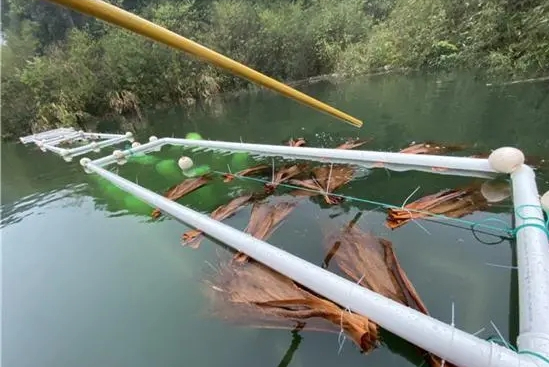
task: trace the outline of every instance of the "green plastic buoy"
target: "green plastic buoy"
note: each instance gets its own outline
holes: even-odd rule
[[[203,139],[199,133],[194,132],[190,132],[186,134],[185,139],[192,140],[203,140]]]
[[[151,165],[156,164],[159,160],[159,158],[152,156],[142,154],[144,155],[134,155],[129,157],[128,160],[129,162],[133,162],[144,165]]]
[[[199,209],[214,208],[219,205],[218,201],[220,196],[216,194],[216,191],[213,183],[210,183],[203,186],[196,191],[193,197],[193,201],[200,205]]]
[[[127,195],[125,191],[121,189],[107,180],[101,177],[97,181],[101,190],[105,193],[105,195],[111,198],[116,200],[120,199],[124,196]]]
[[[162,160],[157,163],[156,162],[155,168],[158,173],[165,177],[169,178],[176,177],[180,177],[181,175],[181,171],[176,161],[171,159],[165,159],[167,160]]]
[[[178,145],[170,145],[169,149],[168,150],[173,153],[178,152],[179,152],[185,147]]]
[[[138,214],[149,215],[153,209],[153,208],[146,203],[142,201],[136,197],[132,195],[127,195],[123,200],[125,208],[130,212],[133,213]]]
[[[236,153],[232,155],[231,162],[231,169],[237,170],[241,170],[247,167],[248,165],[248,160],[249,154],[244,152],[239,152],[241,153]]]
[[[206,165],[203,165],[194,167],[182,172],[184,176],[189,177],[196,177],[204,175],[210,172],[211,170],[210,166]]]
[[[191,132],[186,134],[185,139],[190,140],[203,140],[203,139],[200,134],[199,134],[195,132]],[[184,147],[179,145],[171,145],[169,149],[170,152],[178,152],[185,148]]]

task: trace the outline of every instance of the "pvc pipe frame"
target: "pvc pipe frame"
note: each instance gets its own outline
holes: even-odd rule
[[[125,141],[133,141],[133,135],[131,136],[116,134],[96,133],[76,132],[56,132],[56,134],[44,135],[46,137],[41,139],[40,136],[34,136],[36,135],[20,138],[23,143],[33,142],[44,150],[49,150],[63,157],[66,161],[70,161],[74,157],[82,155],[92,151],[124,142]],[[57,147],[61,142],[76,139],[84,139],[88,138],[103,139],[107,139],[102,141],[96,142],[94,141],[88,144],[70,149],[66,149]]]
[[[70,127],[72,128],[60,128],[46,131],[36,134],[20,137],[20,141],[24,144],[31,143],[29,142],[34,142],[37,140],[41,140],[59,136],[59,134],[71,133],[75,132],[74,128]]]
[[[515,210],[515,216],[516,228],[520,228],[516,238],[519,292],[520,331],[517,343],[519,350],[539,351],[549,358],[549,251],[548,236],[539,224],[544,225],[544,219],[533,170],[529,167],[524,165],[511,174],[513,186],[513,199]]]
[[[249,256],[317,293],[356,313],[366,316],[387,330],[432,353],[458,366],[467,367],[537,367],[533,356],[520,354],[492,342],[486,341],[367,289],[256,238],[179,204],[129,181],[84,158],[80,161],[86,172],[94,172],[131,194],[183,222],[202,231],[212,237]],[[523,230],[522,241],[532,229],[527,226]],[[529,343],[529,346],[543,346],[539,343]],[[521,340],[524,344],[535,338]],[[522,176],[517,174],[515,179],[520,181]],[[525,252],[522,256],[531,256]]]
[[[247,152],[252,154],[268,156],[280,156],[287,159],[297,159],[357,165],[369,168],[382,167],[396,171],[416,170],[441,174],[493,178],[497,173],[491,167],[487,159],[428,155],[418,155],[402,153],[367,151],[286,146],[242,143],[202,140],[192,140],[173,138],[162,138],[122,152],[127,156],[137,153],[143,153],[158,149],[164,145],[176,145],[206,150],[210,149],[233,152]],[[116,162],[116,158],[111,155],[97,160],[93,163],[102,166]]]
[[[537,365],[535,357],[527,354],[519,354],[493,343],[485,341],[373,292],[249,235],[178,204],[105,170],[101,167],[116,162],[116,158],[111,155],[92,161],[84,157],[80,162],[86,172],[94,172],[107,179],[119,187],[180,220],[223,242],[344,307],[370,318],[384,328],[458,366],[471,367],[528,367]],[[524,165],[511,174],[517,229],[517,256],[519,281],[520,331],[518,342],[519,351],[532,351],[549,358],[549,246],[546,232],[540,226],[543,220],[534,173],[530,167]],[[160,149],[165,143],[199,148],[247,152],[262,155],[279,155],[287,158],[332,161],[331,157],[343,163],[371,166],[380,166],[376,162],[391,163],[385,168],[415,169],[428,170],[434,166],[448,169],[448,171],[434,171],[439,174],[454,170],[479,176],[492,176],[496,174],[485,159],[480,159],[392,153],[281,146],[164,138],[124,151],[125,155]],[[46,132],[42,137],[56,138],[54,134]],[[52,151],[63,150],[54,146],[48,146]],[[33,141],[31,137],[23,137],[21,141]],[[80,153],[89,150],[89,146],[83,146]],[[120,135],[117,139],[128,137]]]

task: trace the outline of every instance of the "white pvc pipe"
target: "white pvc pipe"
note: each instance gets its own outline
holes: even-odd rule
[[[138,147],[128,149],[123,151],[126,156],[130,156],[139,153],[143,153],[148,152],[163,146],[167,144],[166,138],[161,138],[163,139],[159,139],[137,146]],[[93,164],[102,167],[116,162],[116,157],[109,155],[95,160],[94,159]]]
[[[42,140],[52,136],[61,135],[59,134],[74,132],[74,128],[70,127],[72,128],[59,128],[52,130],[50,130],[35,134],[22,137],[20,137],[20,141],[24,144],[38,140]]]
[[[20,141],[24,144],[30,143],[39,140],[43,140],[50,139],[54,137],[64,134],[71,133],[75,132],[73,128],[59,128],[59,129],[44,131],[40,133],[37,134],[24,136],[19,138]]]
[[[431,352],[458,366],[465,367],[536,367],[531,356],[518,354],[494,343],[483,340],[371,291],[254,237],[210,218],[203,214],[196,212],[127,180],[88,161],[80,161],[85,169],[98,174],[122,189],[183,222],[204,232],[212,237],[249,256],[317,293],[357,313],[368,317],[385,329],[407,340],[423,349]]]
[[[203,140],[192,140],[172,138],[162,138],[134,149],[125,151],[126,154],[149,151],[156,147],[168,144],[208,149],[215,149],[236,152],[246,152],[254,154],[270,156],[280,156],[286,158],[359,165],[368,168],[376,167],[379,163],[383,163],[385,168],[396,171],[415,170],[431,172],[441,174],[460,175],[490,178],[497,174],[491,167],[487,159],[480,159],[476,158],[410,154],[400,153],[319,148],[295,147],[276,145],[253,144]],[[116,162],[114,158],[105,157],[93,163],[103,166]],[[434,167],[444,168],[446,171],[433,170]]]
[[[57,154],[62,156],[66,155],[67,149],[57,147],[57,146],[47,144],[43,144],[42,147],[43,148],[47,150],[51,151]]]
[[[517,232],[516,246],[518,271],[520,326],[520,332],[517,342],[519,350],[526,350],[535,351],[549,358],[549,247],[547,234],[540,228],[531,225],[543,225],[543,215],[537,189],[534,171],[529,167],[524,165],[511,175],[513,186],[513,199],[515,210],[516,227],[527,225]]]
[[[101,133],[85,132],[82,134],[86,137],[93,138],[106,139],[110,139],[114,138],[121,137],[125,136],[125,134],[121,134]]]
[[[60,144],[62,142],[70,140],[81,137],[82,134],[79,132],[71,132],[73,133],[63,134],[60,136],[52,137],[51,139],[47,139],[40,141],[44,144],[52,145],[52,146]]]
[[[89,144],[82,146],[70,149],[68,149],[66,154],[72,157],[74,157],[85,154],[92,151],[96,148],[103,148],[121,143],[126,141],[130,139],[124,135],[118,135],[117,137],[102,141],[97,142],[93,142]]]
[[[281,145],[274,145],[256,144],[201,140],[192,140],[173,138],[164,138],[168,144],[217,149],[279,156],[295,159],[315,160],[327,162],[338,162],[349,164],[354,164],[374,166],[379,162],[404,166],[404,170],[410,167],[418,167],[427,168],[430,172],[434,166],[460,171],[469,171],[483,173],[495,173],[486,159],[429,155],[408,154],[402,153],[336,149],[303,147],[293,147]]]

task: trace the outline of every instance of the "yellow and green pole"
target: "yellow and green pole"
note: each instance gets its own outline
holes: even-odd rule
[[[234,74],[271,89],[311,107],[336,117],[357,127],[362,127],[362,121],[313,98],[259,72],[171,31],[115,6],[99,0],[48,0],[50,1],[80,12],[106,21],[162,43],[174,48],[182,50],[207,61]]]

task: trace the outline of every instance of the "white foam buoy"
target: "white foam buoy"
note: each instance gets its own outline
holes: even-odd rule
[[[139,142],[135,141],[136,142],[133,142],[131,146],[133,147],[131,148],[136,148],[140,146],[141,144]]]
[[[116,160],[119,165],[122,165],[126,163],[127,162],[125,154],[120,150],[114,150],[112,154],[113,156]]]
[[[91,161],[89,158],[83,157],[85,158],[81,158],[79,163],[82,167],[86,167]]]
[[[131,138],[133,137],[133,133],[131,132],[126,132],[125,135],[127,138]]]
[[[97,153],[98,152],[100,152],[100,146],[94,141],[90,143],[90,147],[93,151]]]
[[[182,171],[186,171],[193,167],[193,163],[194,164],[191,158],[186,156],[181,156],[178,161],[178,165],[181,169]]]
[[[86,173],[88,173],[89,174],[93,172],[87,168],[87,166],[91,161],[91,159],[85,157],[85,158],[80,159],[80,164],[83,168],[85,172]]]
[[[155,136],[153,135],[149,137],[149,142],[153,142],[158,140],[159,139]],[[161,150],[161,146],[156,146],[155,148],[151,149],[151,151],[156,152],[160,152]]]
[[[73,158],[73,157],[69,152],[68,150],[63,150],[59,153],[66,162],[71,162]]]
[[[125,157],[124,153],[120,150],[114,150],[113,152],[113,156],[117,159],[123,159]]]
[[[540,202],[541,200],[541,205],[544,210],[549,213],[549,191],[548,191],[541,197]]]
[[[525,160],[525,156],[519,149],[512,147],[502,147],[493,151],[488,158],[489,163],[494,170],[501,173],[512,173],[517,169],[523,164]]]
[[[42,152],[46,152],[47,150],[43,145],[44,143],[40,140],[41,141],[36,141],[35,143],[38,148],[39,146],[39,148]]]
[[[508,182],[500,181],[485,181],[481,186],[480,191],[482,195],[488,202],[493,203],[500,202],[510,197],[512,193],[511,187]]]

